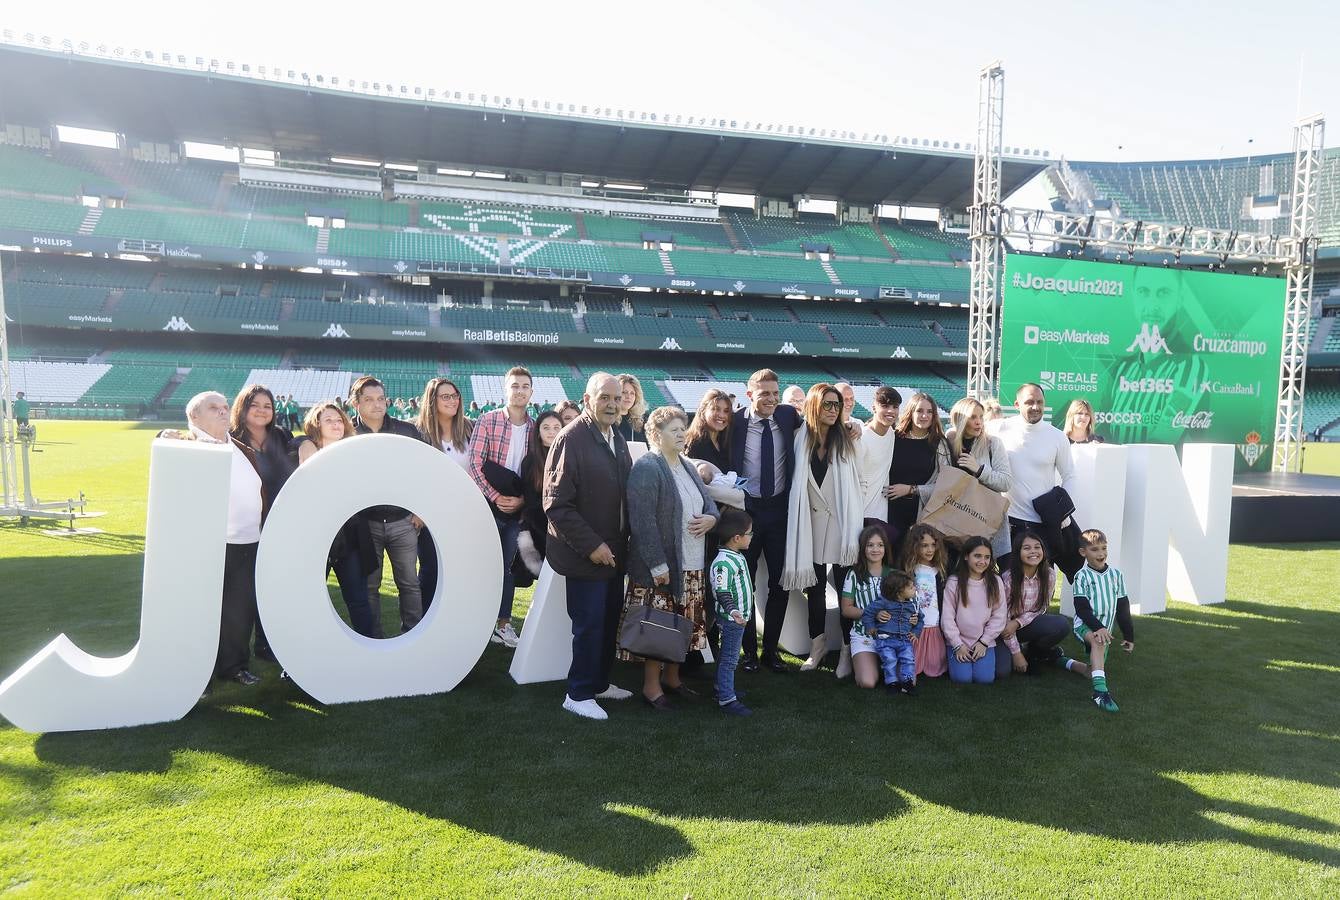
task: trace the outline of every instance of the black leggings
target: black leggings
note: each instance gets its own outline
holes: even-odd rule
[[[817,583],[804,591],[807,601],[809,633],[812,640],[825,633],[827,612],[826,601],[826,588],[831,568],[827,564],[815,564],[814,569]],[[832,584],[839,595],[851,567],[831,565]],[[840,617],[842,623],[843,643],[848,645],[851,626],[851,620]]]

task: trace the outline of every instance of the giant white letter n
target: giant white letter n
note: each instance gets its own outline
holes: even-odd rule
[[[218,646],[231,458],[230,447],[159,439],[151,449],[145,540],[142,616],[138,643],[122,657],[92,657],[62,633],[0,685],[0,715],[27,732],[50,732],[121,727],[177,720],[193,707],[211,677]],[[98,590],[98,585],[85,585],[82,590]]]

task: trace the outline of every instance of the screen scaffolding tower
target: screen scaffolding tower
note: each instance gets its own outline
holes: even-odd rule
[[[971,265],[970,276],[969,342],[967,395],[982,401],[996,394],[999,295],[1002,243],[998,227],[998,213],[1001,203],[1001,160],[1003,141],[1004,70],[997,60],[980,71],[979,78],[978,122],[974,152],[973,203],[970,214]]]
[[[1274,436],[1273,469],[1278,472],[1301,472],[1302,459],[1304,394],[1309,322],[1311,318],[1315,257],[1317,240],[1318,188],[1324,139],[1324,118],[1318,114],[1297,121],[1294,131],[1294,165],[1292,181],[1290,217],[1290,237],[1295,244],[1295,251],[1286,267],[1286,301],[1278,401]]]

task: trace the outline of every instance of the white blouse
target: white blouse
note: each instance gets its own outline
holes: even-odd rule
[[[681,564],[683,571],[701,571],[705,564],[705,536],[700,535],[696,536],[689,533],[688,526],[694,517],[703,514],[704,499],[682,460],[671,466],[671,472],[680,496],[683,516],[681,536]]]

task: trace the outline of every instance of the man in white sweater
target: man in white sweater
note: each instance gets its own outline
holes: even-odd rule
[[[1028,528],[1037,529],[1046,539],[1047,529],[1039,527],[1042,521],[1035,509],[1033,501],[1057,486],[1059,477],[1060,486],[1073,496],[1075,473],[1068,439],[1064,432],[1044,420],[1045,398],[1041,386],[1026,382],[1016,393],[1016,405],[1020,414],[1000,422],[995,432],[1007,451],[1013,477],[1013,487],[1007,494],[1010,504],[1008,511],[1012,543],[1019,533]],[[1054,560],[1058,548],[1048,546],[1049,553]],[[1002,569],[1009,563],[1007,557],[1001,560]]]

